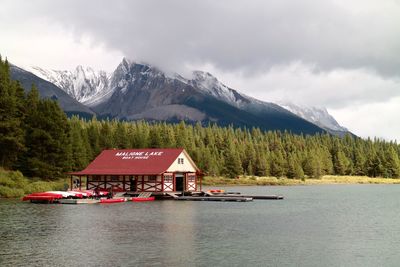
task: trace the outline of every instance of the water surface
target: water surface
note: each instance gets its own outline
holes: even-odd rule
[[[400,185],[323,185],[319,186],[261,187],[230,187],[224,189],[249,194],[283,194],[286,200],[257,200],[253,202],[196,202],[162,201],[139,203],[76,205],[46,205],[23,203],[18,200],[0,200],[0,266],[213,266],[399,266],[400,259]]]

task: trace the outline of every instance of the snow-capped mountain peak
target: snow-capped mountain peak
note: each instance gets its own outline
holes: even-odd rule
[[[211,74],[207,72],[197,70],[192,72],[192,78],[189,82],[194,86],[213,96],[228,103],[233,104],[236,106],[240,106],[241,102],[244,100],[243,95],[238,94],[236,91],[228,87],[217,79],[216,77]]]
[[[326,108],[322,107],[309,106],[290,103],[288,102],[283,102],[278,104],[282,105],[281,106],[300,117],[321,127],[322,128],[337,131],[344,132],[348,132],[348,129],[340,125],[335,119],[332,115],[330,115]]]
[[[35,66],[26,68],[24,69],[33,73],[33,74],[56,85],[78,101],[84,104],[90,105],[90,103],[94,96],[100,94],[108,88],[109,75],[104,71],[96,71],[89,67],[84,67],[80,65],[71,71],[67,70],[48,70]]]
[[[151,65],[144,63],[137,63],[124,57],[115,70],[110,75],[103,71],[96,71],[89,67],[78,66],[72,71],[45,70],[39,67],[32,67],[27,69],[42,78],[58,86],[75,99],[101,114],[110,114],[117,117],[137,119],[141,116],[157,118],[152,112],[145,110],[157,108],[158,112],[163,111],[178,117],[182,115],[172,105],[181,104],[180,108],[198,118],[198,112],[188,111],[188,106],[178,101],[185,101],[186,97],[196,95],[187,104],[193,105],[192,101],[201,99],[215,103],[219,101],[249,114],[260,116],[261,120],[267,120],[269,115],[264,114],[281,114],[291,120],[300,117],[311,123],[331,132],[347,132],[347,129],[339,125],[335,119],[331,116],[325,108],[308,107],[287,103],[277,104],[261,101],[230,88],[224,84],[211,74],[203,71],[193,71],[191,77],[184,77],[176,73],[166,73]],[[200,117],[205,116],[203,110]]]

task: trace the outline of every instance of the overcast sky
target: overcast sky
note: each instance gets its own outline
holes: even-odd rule
[[[132,1],[106,1],[94,0],[40,1],[0,0],[0,53],[16,65],[36,65],[47,68],[60,69],[71,69],[78,65],[86,65],[112,72],[123,57],[153,64],[167,71],[172,71],[187,75],[193,68],[209,71],[227,85],[241,92],[266,101],[290,101],[295,103],[327,107],[340,123],[358,135],[400,140],[400,0],[280,0],[240,1],[230,0]]]

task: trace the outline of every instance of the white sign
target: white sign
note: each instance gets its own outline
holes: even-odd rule
[[[161,155],[165,152],[155,151],[153,152],[118,152],[114,155],[117,157],[121,157],[121,159],[147,159],[151,156],[163,156]]]

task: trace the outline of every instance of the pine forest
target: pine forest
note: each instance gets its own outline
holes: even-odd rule
[[[143,121],[129,122],[91,119],[87,120],[76,117],[67,118],[55,100],[40,99],[38,91],[33,84],[31,90],[26,94],[19,83],[10,79],[8,62],[0,59],[0,167],[10,170],[18,170],[28,177],[39,177],[44,180],[53,180],[64,177],[68,172],[85,168],[103,149],[121,148],[146,148],[150,147],[163,148],[181,147],[186,149],[198,166],[208,176],[225,176],[234,178],[240,175],[268,176],[304,179],[311,177],[317,178],[327,174],[342,175],[357,175],[375,177],[387,177],[396,178],[400,177],[400,147],[397,143],[378,139],[363,139],[350,135],[339,137],[327,134],[307,136],[275,131],[264,132],[257,128],[245,129],[212,125],[205,127],[200,124],[191,124],[183,122],[176,124]]]

